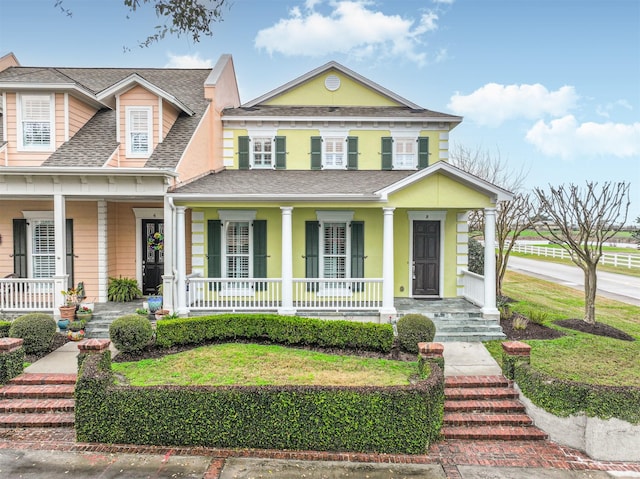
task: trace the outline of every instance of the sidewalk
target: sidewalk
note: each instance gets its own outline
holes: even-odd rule
[[[295,479],[299,478],[312,479],[364,478],[375,479],[579,479],[640,478],[640,464],[606,463],[592,460],[584,454],[548,441],[522,442],[484,441],[444,441],[433,444],[426,455],[406,455],[301,451],[243,450],[197,447],[172,447],[76,443],[74,429],[0,429],[0,477],[19,477],[25,479],[125,478],[130,479],[156,478],[239,479],[260,478]],[[499,375],[502,371],[481,343],[445,343],[445,375]],[[70,342],[27,368],[24,372],[45,372],[76,373],[77,343]]]

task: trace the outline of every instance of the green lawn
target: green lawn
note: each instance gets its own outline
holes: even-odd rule
[[[608,385],[624,385],[640,387],[640,308],[598,296],[596,303],[596,311],[597,321],[608,324],[622,330],[636,338],[634,342],[624,341],[586,334],[556,326],[552,322],[559,319],[583,318],[583,292],[556,284],[513,272],[508,272],[504,284],[504,294],[517,301],[512,306],[514,311],[527,315],[529,311],[542,311],[548,314],[546,325],[564,331],[568,336],[552,340],[535,340],[527,341],[532,347],[531,361],[533,366],[556,377],[588,383]],[[485,343],[495,359],[501,360],[501,348],[499,340]]]
[[[125,378],[119,381],[137,386],[162,385],[310,385],[376,386],[407,385],[410,377],[417,375],[417,363],[334,355],[274,345],[265,345],[229,343],[202,347],[156,359],[148,359],[125,363],[113,363],[113,372]]]

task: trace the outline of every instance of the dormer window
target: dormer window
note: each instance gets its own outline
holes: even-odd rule
[[[54,148],[54,96],[50,94],[42,95],[18,95],[18,148],[21,150],[44,151],[52,151]]]
[[[145,158],[150,156],[152,145],[152,107],[126,107],[126,146],[127,156],[132,157]]]

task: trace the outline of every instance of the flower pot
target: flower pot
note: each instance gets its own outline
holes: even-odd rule
[[[170,314],[168,310],[160,309],[155,311],[155,319],[158,320],[163,319],[165,315],[166,315]]]
[[[67,333],[68,340],[69,339],[73,341],[79,341],[85,338],[85,332],[84,330],[74,331],[69,330]]]
[[[70,320],[68,319],[59,319],[57,322],[59,328],[61,332],[66,330],[70,322]]]
[[[92,318],[93,313],[91,312],[84,312],[86,313],[81,312],[77,312],[76,314],[76,318],[79,320],[86,321],[84,322],[91,320]]]
[[[162,304],[163,300],[162,296],[149,296],[147,301],[148,303],[148,307],[150,312],[153,313],[162,307]]]
[[[70,321],[74,319],[76,311],[76,307],[75,305],[72,305],[68,306],[61,306],[59,307],[60,315],[61,319],[66,319],[70,320]]]

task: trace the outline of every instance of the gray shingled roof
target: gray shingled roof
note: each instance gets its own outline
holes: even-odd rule
[[[235,117],[262,117],[266,116],[281,117],[364,117],[377,118],[384,117],[388,118],[403,117],[420,120],[452,118],[462,120],[461,117],[425,109],[414,109],[407,107],[370,107],[348,106],[303,106],[269,105],[258,105],[250,108],[242,107],[224,110],[223,119]]]
[[[0,72],[0,84],[20,82],[36,84],[57,83],[73,83],[95,95],[134,74],[138,75],[154,85],[172,95],[196,113],[192,116],[181,113],[165,139],[154,151],[144,167],[174,169],[208,105],[208,101],[204,97],[204,84],[211,70],[207,69],[86,68],[52,68],[30,67],[12,67]],[[45,166],[102,166],[116,147],[115,116],[112,110],[100,110],[71,140],[63,145],[45,162]]]
[[[370,196],[374,199],[373,193],[381,189],[416,173],[416,171],[344,170],[222,170],[176,188],[172,193],[189,195],[196,194],[206,195],[211,194],[228,196],[252,194],[268,196],[277,195],[355,195]]]

